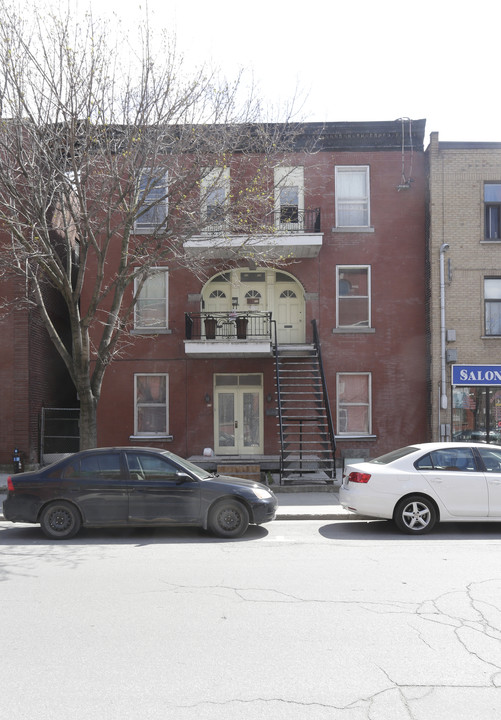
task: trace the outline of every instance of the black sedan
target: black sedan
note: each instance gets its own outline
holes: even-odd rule
[[[117,447],[82,451],[38,471],[22,473],[8,478],[8,495],[2,506],[5,519],[12,522],[39,523],[46,536],[52,539],[65,539],[75,536],[81,527],[157,526],[178,525],[203,527],[220,537],[235,538],[244,534],[250,523],[259,524],[273,520],[277,509],[277,498],[266,486],[254,481],[208,473],[197,466],[167,451],[147,448]]]

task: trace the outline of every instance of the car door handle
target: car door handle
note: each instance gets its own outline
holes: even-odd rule
[[[443,479],[439,477],[433,477],[435,478],[431,478],[431,481],[435,483],[442,483],[443,481]]]

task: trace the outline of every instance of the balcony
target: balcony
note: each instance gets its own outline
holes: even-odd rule
[[[225,356],[234,358],[245,357],[272,357],[272,317],[270,312],[253,311],[229,311],[227,312],[211,312],[185,313],[185,353],[191,357],[208,358]]]
[[[186,253],[195,256],[203,252],[206,257],[219,258],[233,257],[236,251],[244,245],[246,249],[254,250],[269,255],[272,259],[274,254],[278,257],[311,258],[317,257],[322,246],[321,217],[320,208],[309,210],[300,210],[294,207],[284,206],[279,210],[271,213],[260,222],[255,219],[248,221],[241,220],[233,222],[231,217],[226,217],[224,221],[207,225],[201,234],[193,237],[184,243]]]

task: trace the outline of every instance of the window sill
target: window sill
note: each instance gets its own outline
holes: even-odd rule
[[[371,334],[375,333],[375,328],[369,327],[341,327],[337,328],[333,328],[332,333],[335,334]]]
[[[501,335],[484,335],[479,339],[486,340],[499,340],[501,339]]]
[[[129,440],[136,442],[164,442],[173,440],[173,435],[129,435]]]
[[[131,331],[131,335],[161,335],[172,334],[172,329],[164,328],[142,328],[140,329],[136,328]]]
[[[486,239],[480,240],[480,244],[485,245],[497,245],[501,244],[501,238],[499,239],[491,239],[493,240]]]
[[[336,434],[334,439],[341,441],[347,440],[350,441],[373,440],[377,440],[377,435],[354,435],[356,434],[350,435],[343,435]]]
[[[342,226],[338,227],[334,227],[330,230],[334,233],[374,233],[375,231],[374,227],[368,226]]]

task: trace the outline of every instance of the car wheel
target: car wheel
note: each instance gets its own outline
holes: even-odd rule
[[[399,502],[395,509],[394,520],[398,528],[402,531],[409,534],[424,534],[431,531],[437,521],[437,512],[433,503],[428,499],[422,496],[417,495],[406,498]]]
[[[242,536],[248,528],[249,522],[249,514],[246,508],[241,502],[232,499],[228,499],[217,502],[210,512],[208,525],[211,531],[219,537],[234,538]]]
[[[51,539],[67,539],[72,537],[77,534],[81,526],[81,518],[77,509],[71,504],[67,502],[61,501],[59,502],[53,502],[46,506],[42,512],[40,519],[40,523],[42,530],[47,537]]]

